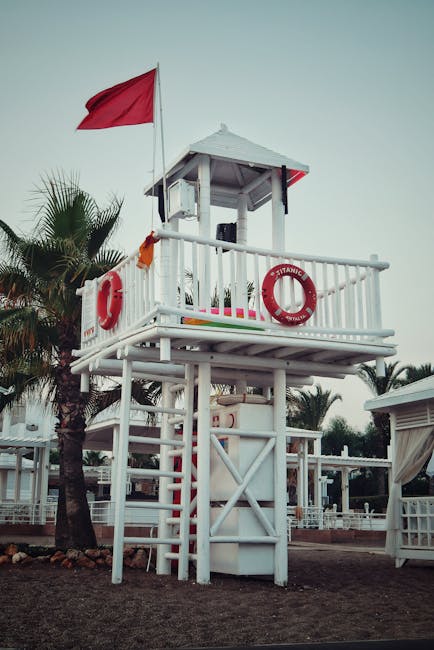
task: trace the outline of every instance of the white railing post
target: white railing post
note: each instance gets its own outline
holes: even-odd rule
[[[169,422],[170,416],[167,410],[173,408],[175,400],[174,395],[170,390],[170,382],[162,382],[162,404],[163,410],[160,435],[161,442],[174,439],[174,426]],[[170,552],[170,546],[166,544],[160,544],[157,550],[157,563],[156,570],[157,574],[166,575],[171,574],[171,562],[165,555]],[[159,502],[163,504],[168,504],[173,501],[173,496],[169,489],[169,485],[171,481],[170,477],[162,475],[159,478]],[[169,454],[169,446],[163,443],[160,448],[160,472],[173,472],[173,460]],[[159,514],[158,537],[165,539],[172,537],[172,527],[167,523],[168,513],[164,510],[160,510]]]
[[[171,243],[170,238],[163,237],[161,240],[160,273],[160,303],[164,306],[176,306],[171,303],[171,273],[172,265],[170,253]],[[171,356],[170,339],[166,338],[160,338],[160,361],[171,361]],[[162,324],[166,324],[170,322],[172,316],[163,314],[161,317]],[[166,230],[171,229],[166,223]]]
[[[206,155],[201,155],[198,168],[199,186],[199,235],[208,239],[210,238],[210,158]],[[210,303],[210,247],[202,244],[199,251],[199,267],[200,271],[199,286],[199,301],[202,308],[209,309]]]
[[[122,388],[120,408],[119,440],[117,456],[117,469],[115,503],[115,519],[114,528],[113,551],[112,582],[114,585],[122,581],[124,532],[126,487],[127,474],[129,435],[129,422],[131,398],[132,366],[132,362],[126,359],[123,361],[122,382]]]
[[[274,407],[273,411],[274,429],[276,433],[276,438],[274,450],[274,501],[275,519],[274,524],[278,540],[275,545],[274,560],[274,578],[275,584],[283,586],[287,584],[288,573],[287,542],[287,515],[286,492],[287,478],[286,455],[286,423],[285,419],[286,409],[286,375],[284,370],[274,370]]]
[[[197,445],[198,449],[197,460],[198,485],[197,490],[197,583],[207,585],[210,581],[210,462],[210,404],[209,400],[211,388],[211,369],[209,363],[203,362],[198,365],[198,426]]]

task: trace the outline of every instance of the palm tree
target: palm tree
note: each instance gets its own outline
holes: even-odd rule
[[[85,434],[85,412],[87,397],[80,392],[80,377],[71,373],[73,350],[79,347],[81,304],[75,293],[85,282],[101,275],[121,261],[123,254],[106,248],[106,243],[118,224],[122,202],[114,197],[106,209],[100,210],[92,197],[80,188],[76,178],[61,177],[44,180],[38,194],[42,199],[39,206],[37,225],[30,236],[17,234],[4,221],[0,221],[0,231],[3,236],[3,262],[0,266],[0,359],[1,363],[0,384],[4,386],[15,385],[14,398],[18,399],[29,390],[45,390],[45,395],[52,399],[53,409],[57,417],[56,431],[58,436],[60,485],[55,537],[57,546],[94,546],[96,541],[88,509],[82,465],[82,451]]]
[[[385,372],[384,377],[378,377],[376,373],[376,368],[367,364],[360,364],[357,371],[358,375],[376,397],[402,385],[402,381],[400,377],[407,369],[406,365],[399,367],[399,361],[391,363],[385,363]],[[373,412],[372,417],[378,434],[376,447],[373,451],[377,457],[386,457],[387,453],[387,449],[390,439],[390,424],[389,415],[385,413]]]
[[[399,361],[391,363],[385,363],[385,372],[384,377],[378,377],[376,373],[376,368],[367,364],[360,364],[357,371],[358,375],[376,397],[402,385],[401,375],[406,371],[407,367],[403,366],[399,367]],[[377,434],[372,441],[371,453],[378,458],[383,458],[387,457],[387,448],[390,441],[390,419],[388,413],[377,412],[373,411],[372,416]],[[385,494],[386,490],[386,478],[384,469],[373,470],[374,478],[377,484],[377,490],[378,494]]]
[[[106,464],[106,462],[108,459],[107,455],[99,451],[88,450],[84,453],[83,458],[83,464],[87,466],[98,467]]]
[[[328,411],[335,401],[343,399],[340,394],[334,394],[329,390],[324,391],[320,385],[315,385],[316,392],[312,392],[308,390],[298,390],[294,391],[290,388],[287,392],[287,398],[289,414],[287,419],[288,425],[306,429],[319,430]]]
[[[418,366],[412,365],[408,365],[403,379],[402,380],[402,384],[409,384],[420,380],[428,377],[434,375],[434,366],[429,362]]]
[[[328,411],[334,402],[343,398],[338,394],[332,395],[330,390],[324,391],[319,384],[314,387],[315,392],[299,389],[295,391],[292,389],[287,389],[287,401],[288,407],[287,424],[294,427],[318,431],[320,428]],[[287,480],[289,503],[296,503],[297,483],[297,470],[289,470]],[[299,440],[290,444],[289,451],[296,453],[299,451]],[[309,489],[311,493],[313,492],[312,475],[309,481]]]

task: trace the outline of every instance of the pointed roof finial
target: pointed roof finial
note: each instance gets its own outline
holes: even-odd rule
[[[225,134],[228,133],[229,130],[226,124],[225,123],[221,123],[220,128],[220,132]]]

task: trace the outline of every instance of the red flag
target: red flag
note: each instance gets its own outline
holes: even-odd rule
[[[89,112],[76,129],[100,129],[121,126],[154,122],[154,97],[156,73],[156,68],[146,73],[102,91],[87,101],[86,107]]]

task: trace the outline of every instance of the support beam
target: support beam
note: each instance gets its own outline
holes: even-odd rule
[[[274,504],[275,516],[275,528],[278,540],[275,546],[274,561],[274,583],[281,586],[287,585],[288,573],[287,540],[286,483],[287,472],[286,467],[286,423],[285,419],[286,409],[286,379],[284,370],[274,370],[274,406],[273,411],[274,429],[277,434],[274,451],[274,484],[275,500]]]
[[[117,584],[122,581],[123,563],[124,527],[125,517],[125,505],[127,474],[128,452],[129,418],[131,398],[132,364],[129,360],[124,360],[123,364],[122,387],[120,409],[119,440],[117,457],[118,463],[116,482],[115,513],[113,549],[112,583]]]
[[[210,467],[210,408],[209,397],[211,390],[211,369],[209,363],[200,363],[198,375],[198,437],[197,444],[198,450],[197,463],[198,481],[197,504],[197,583],[207,585],[210,581],[210,487],[209,483]]]
[[[173,459],[169,453],[169,445],[163,443],[161,447],[160,456],[160,466],[159,470],[167,475],[161,474],[159,480],[159,501],[166,504],[172,502],[172,496],[169,490],[169,483],[173,480],[168,474],[173,471],[174,465]],[[162,405],[166,412],[163,412],[161,426],[161,432],[160,436],[162,441],[172,440],[174,437],[174,427],[170,420],[170,415],[167,411],[174,407],[175,401],[175,397],[168,382],[164,382],[162,386]],[[158,575],[169,575],[171,572],[171,562],[166,556],[171,549],[169,544],[159,544],[157,552],[157,566],[156,570]],[[167,520],[168,515],[164,510],[160,510],[159,517],[158,537],[164,539],[169,539],[172,535],[172,529]]]

